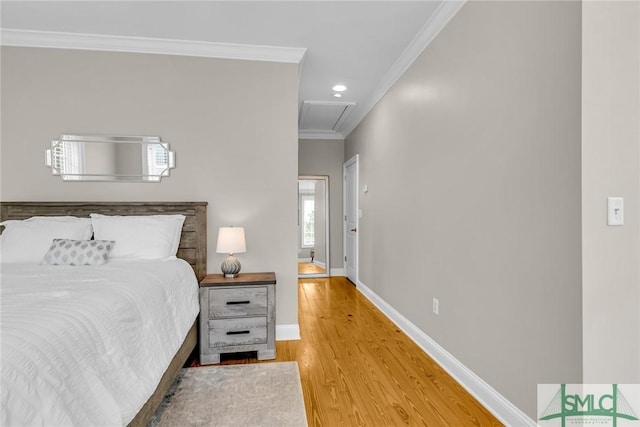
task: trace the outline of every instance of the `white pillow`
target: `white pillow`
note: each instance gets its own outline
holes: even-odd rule
[[[121,216],[107,216],[99,214],[90,214],[94,232],[94,240],[111,240],[116,242],[109,256],[110,259],[124,258],[131,259],[160,259],[175,258],[179,245],[183,223],[185,219],[184,215]]]
[[[93,232],[90,218],[79,218],[70,216],[62,217],[34,217],[24,220],[8,220],[1,223],[5,228],[0,238],[0,263],[32,263],[39,264],[47,252],[53,240],[57,238],[79,240],[90,240]]]

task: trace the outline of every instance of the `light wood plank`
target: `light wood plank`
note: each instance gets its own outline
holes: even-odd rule
[[[298,274],[320,274],[327,273],[325,269],[317,265],[307,262],[298,262]]]
[[[343,277],[299,279],[299,319],[302,341],[276,341],[277,361],[296,361],[299,367],[309,426],[501,426],[500,422],[481,405],[374,306],[356,290],[354,285]],[[221,364],[252,363],[264,363],[246,355],[240,358],[223,360]]]

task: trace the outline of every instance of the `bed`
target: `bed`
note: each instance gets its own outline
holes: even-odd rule
[[[196,318],[199,307],[193,305],[192,297],[183,299],[182,294],[197,294],[197,284],[206,274],[206,202],[104,202],[2,202],[0,206],[0,221],[25,219],[35,216],[63,216],[88,217],[91,213],[107,215],[185,215],[176,261],[109,262],[97,267],[40,266],[36,268],[22,265],[3,265],[2,384],[2,413],[11,412],[11,405],[41,407],[45,411],[64,413],[55,419],[64,420],[66,409],[82,413],[69,424],[88,424],[143,426],[147,424],[177,374],[195,347],[197,341]],[[88,342],[87,335],[100,336],[101,329],[117,329],[117,335],[128,335],[140,340],[140,346],[106,345],[99,340]],[[158,311],[161,317],[181,319],[164,326],[147,317],[147,311]],[[105,371],[101,360],[119,361],[127,358],[134,360]],[[123,389],[106,389],[100,384],[108,375]],[[95,411],[105,414],[96,424],[92,407],[85,418],[83,406],[102,406]],[[49,340],[51,334],[64,338],[65,346],[46,348],[53,345]],[[107,307],[120,307],[116,310],[88,309],[92,301],[99,301]],[[149,353],[163,368],[135,368],[147,364]],[[135,302],[131,309],[123,309],[122,300],[147,298],[146,302]],[[16,347],[15,331],[19,331],[25,344]],[[73,280],[64,279],[64,271],[73,269]],[[50,304],[59,297],[65,304],[78,307]],[[145,281],[157,284],[151,294]],[[25,279],[29,286],[21,290],[18,282]],[[53,317],[56,309],[63,313],[62,320]],[[12,307],[24,307],[10,318]],[[58,389],[58,395],[52,397],[46,389]],[[143,357],[130,352],[140,347]],[[101,326],[100,318],[106,319],[108,326]],[[124,317],[121,323],[114,323],[120,315]],[[142,322],[140,327],[133,327],[134,321]],[[101,283],[109,277],[108,287]],[[73,299],[64,296],[73,291]],[[24,407],[16,412],[32,410]],[[128,285],[132,278],[136,286]],[[73,396],[79,389],[81,396]],[[11,418],[4,420],[11,425]],[[66,408],[75,405],[79,408]]]

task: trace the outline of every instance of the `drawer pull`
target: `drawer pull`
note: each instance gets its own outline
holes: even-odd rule
[[[228,305],[235,305],[246,304],[250,304],[250,301],[248,300],[244,301],[229,301],[225,303]]]
[[[243,330],[245,331],[230,331],[226,332],[226,335],[235,335],[248,334],[251,332],[247,330]]]

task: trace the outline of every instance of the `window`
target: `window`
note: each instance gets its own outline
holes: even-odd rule
[[[300,223],[302,228],[301,237],[302,241],[300,245],[304,248],[314,247],[315,243],[315,224],[314,219],[315,213],[314,198],[314,194],[300,194],[300,201],[301,207],[300,209],[301,219]]]

